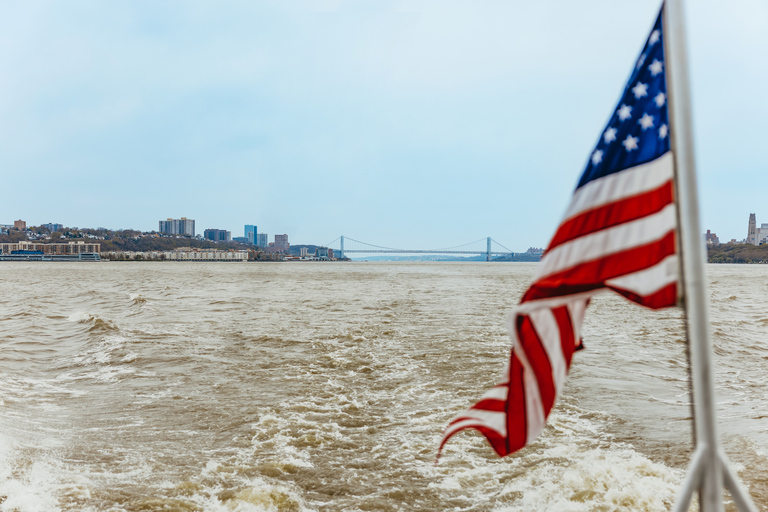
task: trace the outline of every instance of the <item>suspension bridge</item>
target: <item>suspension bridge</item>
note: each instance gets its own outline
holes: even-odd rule
[[[511,250],[489,237],[475,241],[451,247],[435,249],[410,249],[386,247],[359,241],[342,235],[324,246],[339,252],[339,258],[345,258],[349,254],[421,254],[486,255],[486,261],[490,261],[495,256],[515,254]]]

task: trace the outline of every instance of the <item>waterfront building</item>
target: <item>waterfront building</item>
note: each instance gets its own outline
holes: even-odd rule
[[[30,252],[39,251],[43,254],[64,255],[68,255],[88,253],[100,253],[100,243],[87,243],[83,241],[71,241],[67,243],[36,243],[28,241],[21,241],[14,243],[0,243],[0,254],[8,255],[19,251]]]
[[[248,243],[252,245],[256,245],[257,225],[245,225],[244,233],[245,239],[246,237]]]
[[[308,248],[306,247],[301,247],[300,250],[300,257],[304,258],[308,256]]]
[[[275,235],[274,240],[274,244],[275,248],[282,252],[289,252],[288,234],[283,234],[281,235]]]
[[[217,229],[205,229],[204,232],[204,239],[210,240],[216,242],[222,242],[231,241],[231,232],[229,231]]]
[[[14,222],[14,228],[19,230],[22,231],[26,231],[27,228],[26,221],[21,220],[17,220],[15,221]]]
[[[258,247],[266,248],[268,245],[268,234],[266,233],[257,233],[257,241],[255,245],[260,246]]]
[[[109,260],[145,260],[168,261],[193,261],[240,262],[247,261],[249,256],[247,251],[228,251],[209,249],[200,249],[184,248],[179,250],[167,251],[149,251],[145,252],[125,251],[114,251],[101,254],[103,258]]]
[[[192,219],[188,219],[184,216],[179,219],[175,219],[169,218],[165,221],[159,221],[159,233],[171,235],[179,235],[195,237],[195,221]]]
[[[165,260],[180,261],[228,261],[232,262],[237,261],[248,261],[248,251],[223,251],[207,249],[195,250],[188,250],[167,251],[163,253]]]

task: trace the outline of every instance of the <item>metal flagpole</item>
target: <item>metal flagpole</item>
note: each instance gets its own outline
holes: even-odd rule
[[[693,491],[698,490],[701,512],[723,512],[723,488],[724,480],[740,511],[757,511],[748,495],[741,488],[720,447],[717,425],[716,403],[714,389],[714,373],[711,356],[712,348],[709,326],[704,243],[700,228],[694,153],[683,0],[667,0],[664,9],[664,30],[671,127],[671,148],[674,154],[679,223],[679,237],[678,246],[680,250],[684,304],[691,376],[694,414],[695,451],[674,511],[687,511]]]

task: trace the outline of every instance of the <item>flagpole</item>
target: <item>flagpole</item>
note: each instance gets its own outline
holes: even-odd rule
[[[687,510],[692,492],[698,488],[700,512],[722,512],[724,475],[738,508],[742,510],[755,510],[748,495],[738,486],[738,481],[727,466],[727,461],[721,453],[717,424],[717,417],[708,311],[707,286],[705,275],[705,250],[699,222],[699,212],[693,143],[692,124],[683,0],[667,0],[664,9],[664,34],[667,68],[671,130],[671,148],[674,154],[679,223],[679,244],[682,272],[683,295],[691,377],[694,416],[695,450],[691,465],[674,510]]]

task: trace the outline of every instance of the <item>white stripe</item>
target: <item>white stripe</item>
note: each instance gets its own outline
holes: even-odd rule
[[[648,296],[660,290],[666,286],[677,281],[678,277],[678,264],[676,255],[671,255],[655,265],[637,272],[606,281],[607,285],[614,286],[621,289],[633,292],[641,296]]]
[[[508,394],[508,386],[497,386],[492,388],[482,395],[480,400],[489,399],[497,399],[502,401],[506,401]]]
[[[545,418],[539,389],[537,380],[524,351],[518,346],[514,350],[523,368],[523,384],[525,397],[526,419],[526,444],[532,442],[540,433],[543,429],[545,424]]]
[[[466,428],[473,427],[482,426],[488,428],[497,432],[501,437],[506,437],[506,430],[503,425],[500,430],[492,425],[487,424],[476,420],[469,419],[467,420],[463,420],[451,425],[444,431],[443,435],[443,439],[447,438],[458,431]]]
[[[546,253],[542,259],[537,272],[537,280],[549,275],[571,268],[581,263],[594,260],[635,247],[650,243],[660,239],[674,229],[676,225],[676,215],[675,204],[671,203],[656,213],[645,217],[575,239],[557,247]]]
[[[534,300],[523,303],[517,306],[516,309],[507,316],[507,326],[514,348],[516,341],[514,326],[518,315],[530,315],[534,312],[539,310],[560,307],[564,306],[568,307],[574,331],[575,344],[577,344],[580,337],[581,327],[584,318],[588,300],[592,297],[596,295],[608,292],[608,289],[598,289],[571,295]],[[508,372],[507,377],[506,383],[510,380]]]
[[[553,308],[561,306],[566,306],[576,300],[581,300],[585,301],[597,294],[604,293],[609,290],[603,289],[599,289],[563,296],[542,298],[529,301],[520,304],[507,316],[507,325],[510,335],[514,332],[512,328],[515,324],[515,315],[527,315],[534,311],[544,308]]]
[[[650,162],[615,173],[592,181],[576,191],[564,216],[564,221],[587,210],[658,188],[666,182],[673,178],[673,163],[672,152],[670,151]]]
[[[564,383],[567,372],[566,362],[562,350],[560,332],[557,322],[551,309],[547,308],[531,313],[530,318],[549,360],[552,371],[552,377],[556,392],[556,396],[560,391]]]
[[[575,347],[579,345],[581,337],[581,329],[588,302],[586,299],[577,299],[568,304],[568,310],[573,328],[574,332],[574,339]]]
[[[506,435],[506,416],[505,412],[488,411],[476,409],[468,409],[455,417],[453,421],[462,419],[455,424],[451,424],[446,433],[450,430],[456,430],[455,426],[467,422],[474,424],[481,424],[495,430],[503,435]]]

